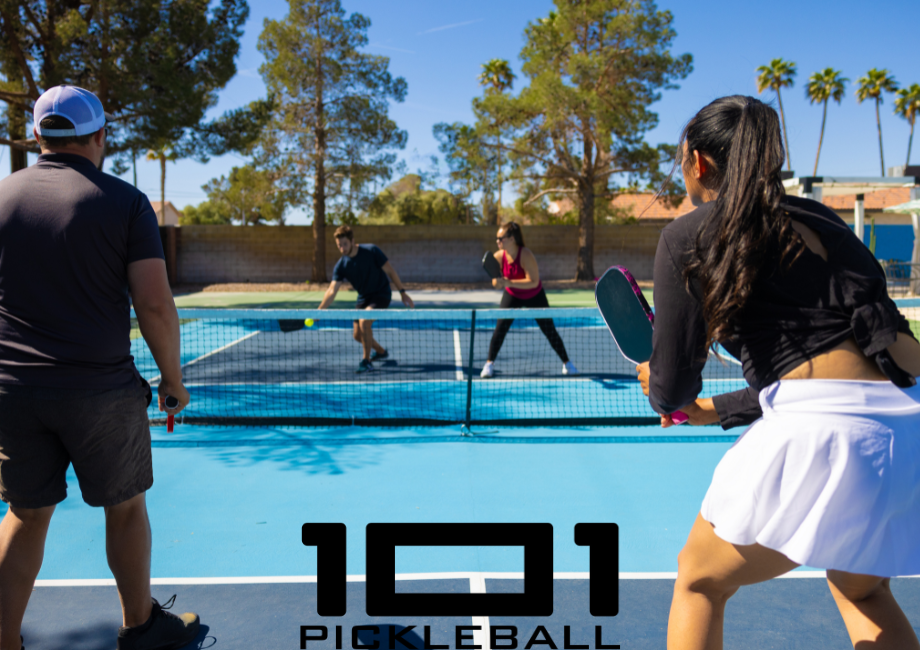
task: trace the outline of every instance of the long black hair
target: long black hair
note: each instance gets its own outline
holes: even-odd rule
[[[501,226],[501,230],[504,234],[504,236],[512,236],[517,246],[522,248],[525,246],[522,231],[520,225],[513,221],[509,221]]]
[[[684,272],[687,283],[694,277],[699,279],[703,295],[703,309],[707,324],[707,347],[731,337],[737,317],[744,308],[761,273],[793,262],[803,250],[803,242],[793,228],[789,216],[780,204],[785,194],[780,175],[785,156],[780,131],[780,122],[775,110],[755,98],[737,95],[717,99],[699,111],[684,129],[679,150],[680,164],[693,166],[693,151],[705,157],[713,170],[707,186],[718,191],[714,206],[698,233],[696,244]]]

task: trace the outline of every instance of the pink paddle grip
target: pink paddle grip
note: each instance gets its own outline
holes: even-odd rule
[[[689,418],[686,414],[681,411],[676,411],[671,414],[671,418],[674,424],[678,425],[683,424],[688,422]]]

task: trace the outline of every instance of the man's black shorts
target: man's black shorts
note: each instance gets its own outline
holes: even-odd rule
[[[73,464],[85,503],[98,507],[117,505],[149,489],[153,483],[150,434],[147,413],[146,390],[137,383],[122,388],[110,389],[73,389],[10,385],[0,385],[0,499],[18,508],[39,508],[54,505],[64,500],[67,494],[65,475],[69,464]]]
[[[388,291],[386,292],[380,292],[367,296],[363,296],[356,302],[356,309],[365,309],[369,308],[378,309],[385,309],[390,305],[392,297],[392,293]]]

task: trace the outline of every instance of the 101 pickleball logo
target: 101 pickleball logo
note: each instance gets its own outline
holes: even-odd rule
[[[368,616],[409,617],[490,617],[547,617],[553,614],[553,526],[546,523],[374,523],[366,525],[366,612]],[[524,548],[524,588],[522,593],[408,593],[396,591],[396,548],[400,546],[446,547],[469,546],[519,546]],[[325,618],[346,615],[346,525],[339,523],[307,523],[302,526],[302,544],[317,548],[317,613]],[[611,523],[581,523],[574,526],[574,544],[589,547],[589,613],[593,616],[617,616],[618,609],[618,525]],[[327,638],[326,626],[301,626],[301,648],[306,648],[308,641],[320,641]],[[597,625],[595,648],[619,648],[601,643],[601,629]],[[499,637],[513,642],[495,646],[493,630],[493,647],[517,648],[517,638]],[[337,648],[341,648],[341,630],[337,629]],[[566,637],[566,648],[588,648],[588,646],[572,646]],[[472,649],[478,646],[457,646]]]

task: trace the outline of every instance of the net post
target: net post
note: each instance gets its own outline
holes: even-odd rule
[[[471,435],[471,415],[472,385],[474,354],[475,329],[476,321],[476,311],[474,308],[471,312],[471,321],[470,342],[468,366],[466,412],[465,423],[466,433]]]

